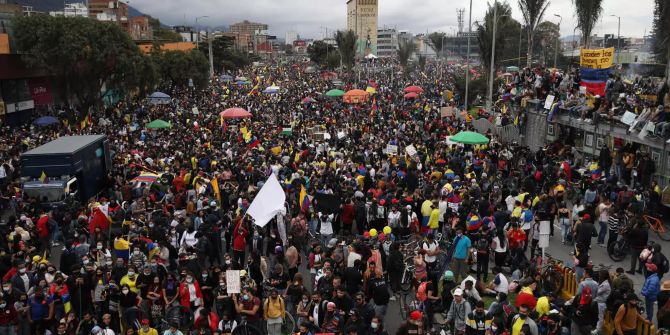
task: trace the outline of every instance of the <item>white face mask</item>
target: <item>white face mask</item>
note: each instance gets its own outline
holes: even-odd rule
[[[371,322],[371,327],[372,329],[376,329],[378,328],[378,324],[374,322],[372,324]]]
[[[122,290],[122,293],[126,294],[129,293],[129,289],[125,288]]]
[[[132,277],[136,274],[132,271],[128,271],[127,275],[130,277]]]
[[[186,282],[190,283],[193,282],[193,278],[191,277],[186,277]]]

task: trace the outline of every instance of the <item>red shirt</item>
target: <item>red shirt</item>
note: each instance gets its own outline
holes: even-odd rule
[[[49,219],[48,215],[43,215],[38,219],[37,223],[37,227],[38,235],[40,238],[44,238],[48,237],[49,234],[48,229],[48,223]]]
[[[345,224],[351,225],[353,223],[354,217],[354,206],[351,204],[346,204],[344,205],[343,205],[341,217],[342,217],[342,222]]]
[[[248,231],[243,227],[242,226],[242,222],[240,221],[235,227],[233,233],[233,250],[240,251],[244,251],[246,246],[246,238],[248,235]]]

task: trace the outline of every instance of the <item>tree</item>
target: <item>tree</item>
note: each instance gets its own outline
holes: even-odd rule
[[[575,14],[576,12],[578,26],[583,34],[581,39],[583,47],[590,47],[590,36],[595,25],[599,19],[602,13],[602,0],[573,0],[575,7]]]
[[[249,54],[234,48],[235,43],[234,38],[226,36],[221,36],[212,39],[212,52],[215,72],[220,73],[226,70],[230,70],[234,71],[245,67],[251,64],[252,60],[249,56]],[[198,50],[202,52],[205,57],[209,58],[209,45],[207,41],[201,41],[198,45]]]
[[[538,55],[541,62],[545,64],[553,64],[553,58],[555,53],[557,54],[561,53],[560,32],[557,24],[549,21],[544,21],[537,26],[534,36],[533,47],[533,54]],[[555,49],[558,45],[558,50]]]
[[[468,88],[468,101],[473,105],[476,100],[477,96],[485,96],[488,88],[488,86],[485,76],[480,76],[475,79],[471,78]],[[458,93],[458,104],[464,104],[465,90],[466,83],[465,72],[463,71],[456,74],[454,78],[454,91]]]
[[[115,90],[122,94],[136,88],[139,82],[138,76],[144,63],[142,54],[136,45],[119,25],[101,22],[87,18],[77,17],[54,17],[43,15],[34,16],[18,16],[13,23],[17,48],[28,66],[42,69],[53,76],[58,85],[63,88],[62,99],[72,104],[75,97],[82,111],[87,111],[92,106],[100,102],[106,92],[102,92],[103,86],[108,90]]]
[[[400,41],[399,39],[399,44],[397,52],[398,52],[398,58],[399,62],[403,68],[406,68],[408,64],[409,59],[413,53],[415,48],[412,42],[405,39],[401,39]]]
[[[528,41],[527,52],[527,57],[526,61],[527,67],[531,67],[532,63],[533,41],[535,31],[543,16],[550,2],[547,0],[518,0],[518,5],[522,13],[526,28]]]
[[[496,2],[498,22],[495,39],[496,42],[495,57],[496,64],[490,64],[493,38],[494,11],[494,7],[489,4],[489,6],[482,24],[479,24],[477,30],[477,37],[480,49],[481,59],[487,74],[490,72],[491,66],[495,67],[500,62],[502,53],[505,48],[505,28],[511,23],[511,8],[509,4],[505,2]]]
[[[426,41],[429,45],[436,53],[438,57],[445,56],[443,55],[444,39],[446,38],[446,34],[442,32],[432,32],[434,33],[430,33],[427,37],[428,37],[427,41]]]
[[[355,33],[351,29],[345,32],[337,30],[335,38],[340,55],[341,55],[342,63],[346,68],[350,70],[354,65],[355,61],[355,57],[357,37]]]
[[[659,63],[666,63],[665,78],[670,86],[670,4],[665,0],[655,0],[654,19],[653,31],[654,39],[654,52]]]
[[[511,18],[502,29],[505,31],[505,41],[502,53],[499,60],[495,62],[499,64],[507,66],[515,65],[513,66],[521,66],[522,62],[526,57],[525,53],[522,54],[521,50],[527,50],[527,38],[525,38],[524,30],[522,24]]]
[[[181,35],[169,29],[164,28],[161,23],[159,19],[151,17],[152,16],[147,16],[149,20],[149,24],[152,29],[153,33],[154,39],[162,41],[173,42],[179,42],[184,40]]]
[[[186,87],[189,83],[189,79],[193,80],[194,86],[201,88],[206,86],[209,75],[209,62],[203,53],[197,50],[192,50],[187,52],[179,51],[164,51],[156,54],[159,71],[164,85],[172,85],[180,87]]]
[[[328,55],[332,54],[337,52],[334,47],[323,41],[318,40],[307,47],[307,52],[311,60],[316,63],[320,65],[326,64]]]

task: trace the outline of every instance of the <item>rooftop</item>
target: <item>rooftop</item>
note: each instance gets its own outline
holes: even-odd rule
[[[82,136],[64,136],[36,148],[22,154],[25,155],[54,154],[72,153],[82,149],[92,142],[104,138],[104,135],[84,135]]]

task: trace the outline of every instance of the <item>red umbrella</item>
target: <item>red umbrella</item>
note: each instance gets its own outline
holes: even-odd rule
[[[411,92],[404,95],[405,100],[406,99],[413,99],[417,98],[418,94],[414,92]]]
[[[305,97],[307,98],[302,99],[302,103],[304,104],[311,103],[313,103],[317,101],[315,100],[314,99],[310,97]]]
[[[224,119],[228,119],[247,118],[252,117],[252,114],[245,110],[241,108],[229,108],[220,113],[220,116],[224,118]]]
[[[404,89],[405,94],[406,93],[422,93],[423,91],[423,89],[421,87],[417,86],[409,86]]]

